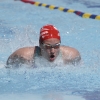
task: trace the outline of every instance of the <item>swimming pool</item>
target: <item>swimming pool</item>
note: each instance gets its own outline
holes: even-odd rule
[[[0,96],[1,100],[9,100],[13,99],[18,100],[65,100],[100,100],[100,60],[100,44],[99,46],[100,40],[100,21],[95,19],[89,19],[91,18],[86,19],[76,15],[73,13],[65,13],[61,11],[57,10],[51,10],[44,7],[38,7],[30,4],[26,4],[20,1],[6,0],[1,0],[0,3],[0,49]],[[6,69],[5,67],[7,58],[12,52],[21,47],[38,45],[38,41],[39,31],[41,27],[42,26],[49,23],[55,25],[59,30],[61,34],[62,42],[63,45],[66,45],[71,46],[77,48],[80,52],[82,56],[82,61],[81,65],[75,67],[73,66],[69,66],[63,67],[63,65],[60,67],[43,67],[42,64],[39,68],[33,69],[24,68],[16,69]],[[39,2],[66,8],[73,9],[78,11],[87,12],[91,14],[93,14],[100,15],[100,5],[99,0],[83,0],[85,1],[79,0],[38,0]]]

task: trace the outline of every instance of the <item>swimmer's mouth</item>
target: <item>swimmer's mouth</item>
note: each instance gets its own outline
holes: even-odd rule
[[[50,55],[50,60],[51,62],[55,60],[55,55]]]
[[[51,54],[50,58],[54,58],[56,56],[52,55]]]

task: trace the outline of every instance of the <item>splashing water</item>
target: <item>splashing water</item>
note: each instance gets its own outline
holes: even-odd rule
[[[5,0],[1,0],[0,3],[0,14],[1,12],[0,19],[0,98],[3,100],[9,100],[13,99],[18,100],[34,100],[67,100],[65,99],[72,100],[99,100],[100,89],[100,67],[99,69],[100,63],[100,50],[99,52],[100,44],[99,46],[100,38],[100,22],[96,20],[90,19],[84,19],[73,14],[65,13],[59,11],[53,10],[49,10],[45,8],[41,7],[42,8],[38,7],[20,2],[21,1],[16,1],[16,2],[12,0],[7,1]],[[62,44],[70,46],[77,48],[80,52],[82,56],[82,63],[78,66],[67,66],[61,65],[58,67],[53,66],[51,67],[47,65],[44,67],[38,60],[39,66],[39,68],[28,68],[24,65],[22,68],[16,69],[6,69],[5,67],[8,56],[17,49],[21,47],[28,46],[33,46],[38,45],[38,41],[39,31],[42,25],[49,23],[50,23],[55,25],[60,31],[62,39]],[[55,1],[47,0],[49,1],[41,0],[38,1],[49,4],[53,4],[59,6],[68,7],[74,9],[92,13],[94,12],[99,15],[100,11],[99,7],[94,7],[90,9],[90,6],[99,4],[98,0],[94,1],[86,0],[83,1],[79,0],[70,0],[72,1],[66,0],[53,0]]]

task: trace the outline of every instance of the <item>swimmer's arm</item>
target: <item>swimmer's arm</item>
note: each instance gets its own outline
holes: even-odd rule
[[[26,47],[28,48],[22,48],[16,51],[12,54],[10,55],[6,63],[7,65],[8,67],[8,65],[15,66],[21,66],[23,64],[27,64],[28,65],[32,63],[33,59],[34,52],[34,48]]]
[[[68,47],[63,47],[63,55],[64,63],[67,64],[77,65],[80,64],[81,59],[81,55],[80,55],[79,51],[74,48]]]
[[[68,63],[73,64],[71,65],[76,65],[80,64],[81,60],[81,56],[79,55],[75,55],[77,56],[72,57],[69,61]]]
[[[27,65],[29,62],[29,60],[28,60],[23,57],[16,54],[14,55],[9,57],[6,64],[8,65],[12,65],[16,63],[18,64],[22,63],[22,64],[26,63]]]
[[[69,58],[65,59],[65,64],[69,64],[76,65],[80,64],[81,58],[81,56],[79,55],[74,55],[72,56],[68,59]]]

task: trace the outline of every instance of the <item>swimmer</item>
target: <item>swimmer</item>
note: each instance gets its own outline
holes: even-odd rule
[[[45,60],[50,62],[51,63],[55,61],[59,56],[60,54],[61,60],[62,60],[64,64],[71,64],[75,65],[75,64],[80,62],[81,58],[81,56],[79,52],[79,51],[72,47],[61,45],[61,39],[60,34],[58,30],[55,26],[48,24],[44,26],[40,29],[39,45],[39,46],[30,47],[26,47],[20,48],[11,54],[7,60],[7,65],[11,65],[18,64],[15,66],[18,66],[22,64],[26,64],[29,65],[33,63],[35,63],[35,59],[36,55],[38,57],[43,57],[44,60],[45,58]]]

